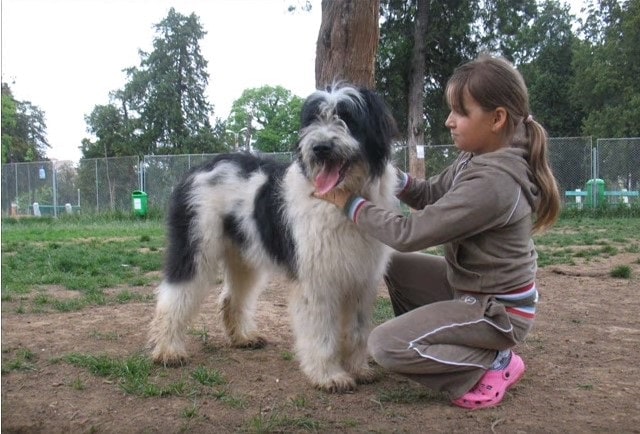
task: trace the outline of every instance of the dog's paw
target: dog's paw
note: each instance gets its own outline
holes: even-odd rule
[[[366,365],[357,371],[352,373],[358,384],[367,384],[375,382],[378,378],[377,372],[372,368]]]
[[[267,341],[264,337],[258,336],[254,337],[240,340],[237,339],[233,341],[233,346],[238,348],[255,349],[259,349],[263,348],[267,345]]]
[[[154,363],[161,365],[165,367],[181,367],[187,363],[187,357],[186,353],[168,353],[164,352],[162,353],[154,351],[152,354],[152,359]]]
[[[329,393],[349,393],[354,391],[357,387],[356,382],[353,377],[346,373],[342,373],[333,376],[326,381],[325,382],[316,384],[316,387]]]

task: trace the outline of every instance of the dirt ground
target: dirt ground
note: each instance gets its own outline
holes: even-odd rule
[[[70,313],[21,311],[18,302],[2,302],[2,433],[76,433],[93,432],[103,433],[329,432],[419,433],[428,432],[559,433],[576,432],[640,433],[640,265],[637,254],[622,254],[582,265],[547,267],[539,272],[538,286],[541,294],[537,324],[526,343],[517,348],[529,368],[522,381],[509,392],[500,408],[471,412],[451,406],[440,394],[426,394],[420,386],[378,368],[378,382],[360,386],[354,394],[332,395],[311,388],[291,357],[293,343],[286,308],[288,283],[274,279],[260,300],[258,321],[270,343],[262,350],[231,349],[225,342],[215,315],[215,297],[210,296],[190,336],[190,361],[181,368],[153,368],[154,381],[190,383],[191,372],[199,366],[218,370],[227,381],[223,386],[193,388],[165,397],[144,397],[126,393],[117,379],[96,376],[85,368],[72,365],[63,358],[72,353],[109,356],[117,360],[146,353],[146,331],[155,306],[151,300],[93,307]],[[615,265],[629,265],[633,271],[631,279],[610,278],[609,272]],[[27,350],[30,355],[26,368],[4,371]],[[56,288],[50,288],[49,297],[66,298],[75,294]],[[133,288],[138,293],[152,294],[152,288]]]

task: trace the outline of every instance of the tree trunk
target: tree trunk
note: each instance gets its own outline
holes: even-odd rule
[[[379,12],[380,0],[322,0],[322,20],[317,41],[316,64],[316,86],[320,89],[340,80],[371,89],[375,88],[375,57],[379,40]]]
[[[409,172],[413,177],[420,178],[425,178],[425,166],[424,153],[419,159],[418,152],[418,146],[424,146],[424,98],[425,76],[425,63],[427,23],[429,12],[430,0],[417,0],[417,15],[414,32],[414,42],[411,61],[411,67],[409,81],[408,110],[408,129],[407,133],[409,157]]]

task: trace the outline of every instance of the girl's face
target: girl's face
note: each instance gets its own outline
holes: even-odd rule
[[[458,149],[476,154],[481,154],[497,150],[507,145],[503,132],[506,121],[506,111],[500,107],[492,111],[485,111],[465,89],[463,96],[463,106],[466,114],[462,113],[463,108],[452,108],[450,113],[444,125],[450,130],[453,141]]]

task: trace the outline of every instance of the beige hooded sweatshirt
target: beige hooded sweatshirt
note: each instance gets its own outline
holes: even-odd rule
[[[361,198],[351,198],[345,210],[358,226],[385,244],[401,252],[418,251],[437,245],[444,245],[447,264],[447,278],[451,286],[457,291],[499,294],[512,291],[532,283],[535,279],[537,254],[532,239],[532,218],[538,199],[538,189],[532,180],[531,170],[525,158],[526,151],[519,148],[506,148],[494,152],[478,155],[463,152],[454,163],[438,175],[422,180],[410,178],[398,196],[401,201],[419,211],[404,215],[381,208]]]

